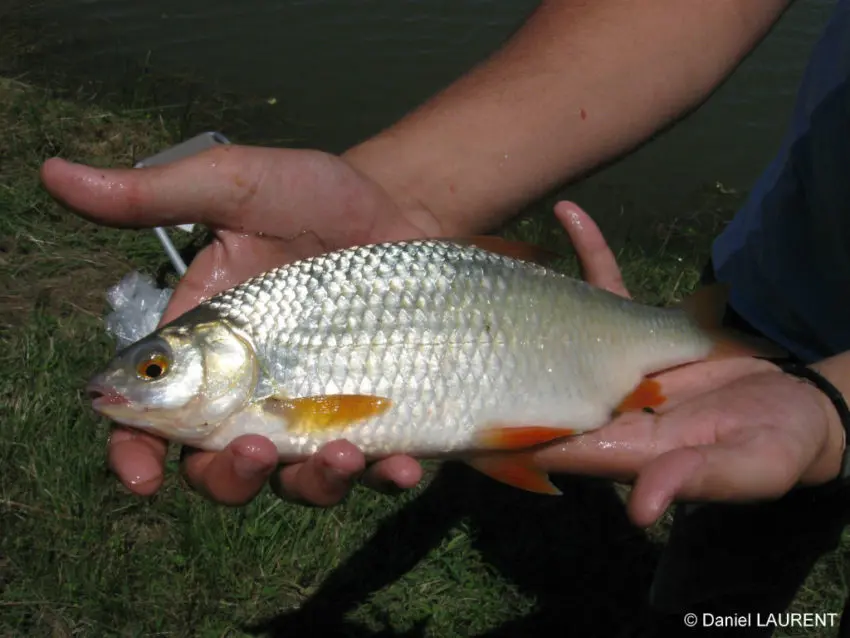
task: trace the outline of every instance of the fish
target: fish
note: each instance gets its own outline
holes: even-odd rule
[[[666,399],[655,373],[710,357],[752,354],[748,346],[736,343],[684,307],[663,308],[640,303],[568,276],[551,265],[558,256],[527,244],[484,236],[465,239],[422,239],[353,246],[282,265],[217,294],[117,353],[86,385],[95,412],[118,423],[203,450],[219,451],[235,438],[248,433],[266,436],[276,445],[282,463],[302,460],[330,441],[343,438],[357,446],[369,460],[402,453],[422,459],[460,459],[495,480],[538,494],[560,494],[546,473],[535,466],[530,452],[545,444],[600,428],[623,411],[658,408]]]

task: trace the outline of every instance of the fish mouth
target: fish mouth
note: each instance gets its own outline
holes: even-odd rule
[[[114,389],[96,382],[92,382],[87,385],[85,389],[86,396],[92,401],[92,408],[100,414],[106,415],[116,408],[129,406],[129,400]]]

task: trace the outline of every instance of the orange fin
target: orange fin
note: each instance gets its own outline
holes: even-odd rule
[[[717,283],[699,288],[681,302],[678,306],[684,311],[704,330],[711,332],[721,329],[729,292],[729,287],[725,284]]]
[[[268,411],[285,417],[290,420],[292,432],[305,433],[328,430],[341,429],[362,420],[380,415],[390,408],[391,401],[382,397],[363,395],[327,395],[298,398],[271,398],[266,400],[262,408]]]
[[[547,474],[535,466],[531,454],[508,454],[500,455],[475,457],[464,461],[470,466],[485,475],[495,480],[517,488],[536,493],[551,495],[562,495],[561,491],[551,483]]]
[[[705,360],[709,361],[740,357],[752,357],[783,358],[789,355],[788,351],[773,342],[766,339],[747,334],[729,328],[707,331],[714,343],[714,347]]]
[[[523,261],[532,262],[540,265],[548,266],[562,257],[558,254],[541,247],[525,242],[515,241],[492,235],[481,235],[466,238],[452,239],[454,243],[475,246],[483,250]]]
[[[526,426],[528,427],[497,426],[479,431],[475,437],[475,447],[479,449],[514,450],[528,448],[537,445],[550,442],[557,439],[572,436],[576,433],[574,430],[566,428]]]
[[[614,411],[620,413],[632,411],[640,411],[646,408],[656,408],[662,405],[666,402],[666,398],[662,392],[660,383],[657,380],[649,378],[644,378],[638,386],[626,397],[621,402]]]
[[[767,339],[753,336],[723,325],[723,321],[728,301],[729,286],[724,283],[716,283],[698,289],[691,295],[683,300],[679,305],[714,342],[714,347],[705,360],[718,360],[739,357],[761,357],[776,358],[788,356],[788,352]]]

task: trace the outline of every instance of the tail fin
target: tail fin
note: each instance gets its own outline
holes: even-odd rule
[[[699,289],[681,303],[679,307],[691,317],[714,341],[715,347],[707,359],[712,360],[740,357],[754,357],[777,358],[787,357],[789,353],[770,340],[745,333],[739,330],[722,325],[727,303],[729,288],[727,284],[717,283]]]

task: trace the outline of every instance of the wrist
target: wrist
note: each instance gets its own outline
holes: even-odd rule
[[[850,413],[840,387],[841,375],[834,375],[828,362],[806,366],[791,364],[782,367],[784,371],[791,374],[810,386],[812,393],[821,409],[823,421],[826,425],[826,437],[820,453],[803,478],[807,483],[824,483],[836,480],[850,479],[848,472],[847,442],[850,425]]]
[[[496,152],[472,141],[457,143],[460,136],[449,124],[423,123],[414,116],[345,151],[341,156],[346,162],[378,184],[388,193],[405,217],[428,236],[461,237],[489,232],[507,221],[543,190],[537,177],[532,185],[525,184],[523,176],[508,170],[505,151]]]
[[[394,203],[398,212],[400,233],[422,237],[439,237],[452,235],[453,231],[433,209],[421,191],[422,175],[428,173],[424,167],[419,169],[402,163],[401,158],[395,158],[397,151],[391,141],[384,140],[380,135],[347,150],[341,154],[341,158],[365,177],[380,186]]]

